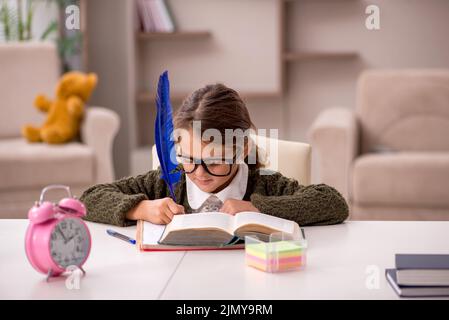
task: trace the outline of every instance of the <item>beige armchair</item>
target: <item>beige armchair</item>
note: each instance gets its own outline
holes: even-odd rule
[[[0,218],[24,218],[32,204],[39,198],[40,190],[48,184],[65,184],[70,186],[74,195],[80,196],[83,191],[92,184],[112,181],[114,177],[112,157],[112,144],[119,127],[119,118],[117,114],[105,108],[88,106],[81,126],[81,141],[61,145],[31,144],[21,137],[20,128],[25,123],[42,124],[44,117],[33,108],[33,101],[36,94],[41,92],[53,97],[56,83],[59,78],[59,62],[55,45],[43,43],[0,44],[0,164]]]
[[[449,70],[373,70],[364,72],[358,80],[356,112],[341,108],[329,109],[320,114],[312,126],[310,132],[311,141],[318,156],[319,170],[322,181],[336,187],[351,203],[351,219],[372,220],[449,220]]]
[[[266,166],[267,169],[278,171],[287,177],[295,179],[302,185],[309,185],[311,182],[311,146],[305,143],[281,140],[260,136],[252,136],[257,145],[262,149],[269,161],[269,165]],[[153,170],[157,169],[159,165],[156,148],[153,144],[152,151],[152,166]]]

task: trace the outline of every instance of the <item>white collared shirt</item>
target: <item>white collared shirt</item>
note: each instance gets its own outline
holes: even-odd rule
[[[248,167],[246,163],[240,163],[237,173],[234,177],[230,184],[222,190],[217,193],[209,193],[202,190],[186,175],[186,180],[187,196],[189,205],[192,209],[196,210],[213,194],[219,198],[223,203],[228,199],[242,200],[246,192],[248,176]]]

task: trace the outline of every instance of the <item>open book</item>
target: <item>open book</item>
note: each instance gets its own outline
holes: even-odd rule
[[[166,225],[156,225],[145,221],[139,221],[137,235],[138,245],[141,250],[187,250],[221,249],[232,248],[236,249],[245,247],[242,241],[247,234],[256,234],[261,238],[265,237],[268,238],[271,233],[278,232],[283,232],[289,234],[293,234],[299,230],[299,226],[296,222],[256,212],[240,212],[234,216],[224,213],[214,212],[175,215],[172,221]]]

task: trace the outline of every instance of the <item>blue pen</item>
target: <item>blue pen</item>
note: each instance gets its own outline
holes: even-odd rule
[[[124,235],[109,229],[107,229],[107,233],[112,236],[120,239],[130,243],[132,244],[136,244],[136,240],[135,240]]]

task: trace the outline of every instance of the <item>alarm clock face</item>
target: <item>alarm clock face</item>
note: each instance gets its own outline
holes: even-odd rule
[[[66,218],[56,224],[51,234],[50,243],[51,256],[56,264],[63,268],[65,268],[71,265],[81,265],[85,260],[89,253],[90,243],[90,239],[87,228],[80,219]]]

